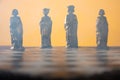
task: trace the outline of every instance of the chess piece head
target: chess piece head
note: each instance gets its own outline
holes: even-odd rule
[[[68,13],[73,13],[74,12],[74,8],[76,8],[72,5],[69,5],[68,8]]]
[[[99,15],[103,16],[104,14],[105,16],[105,11],[102,9],[99,10]]]
[[[46,17],[49,13],[49,9],[48,8],[44,8],[43,11],[43,13]]]
[[[12,14],[12,15],[17,16],[18,14],[18,10],[17,9],[13,9]]]

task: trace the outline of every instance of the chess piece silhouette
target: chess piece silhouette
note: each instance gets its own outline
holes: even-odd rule
[[[44,7],[43,12],[44,16],[42,17],[40,22],[41,36],[41,44],[42,44],[41,48],[52,48],[51,43],[51,37],[52,25],[52,21],[50,17],[48,16],[49,12],[49,9],[45,8]]]
[[[96,27],[97,29],[96,34],[96,38],[97,42],[96,40],[97,44],[97,49],[108,49],[107,45],[108,37],[108,23],[106,18],[105,15],[104,17],[105,13],[103,9],[100,9],[99,14],[98,18],[97,16],[97,22]]]
[[[22,23],[20,17],[18,15],[18,10],[17,9],[13,9],[12,14],[14,16],[10,17],[10,27],[11,41],[12,46],[11,49],[14,50],[18,50],[23,51],[24,50],[23,43],[23,32]]]
[[[78,48],[78,44],[77,33],[78,22],[77,17],[74,13],[74,7],[75,6],[72,5],[68,6],[68,13],[65,20],[65,27],[64,25],[66,32],[66,38],[67,44],[67,48]]]

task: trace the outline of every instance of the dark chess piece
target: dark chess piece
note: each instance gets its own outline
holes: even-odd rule
[[[10,17],[10,27],[11,41],[12,47],[11,48],[12,50],[16,50],[23,51],[24,49],[23,45],[22,47],[23,43],[23,31],[22,24],[21,20],[19,16],[16,15],[18,15],[18,11],[19,10],[15,9],[12,11],[12,15],[14,16]]]
[[[69,6],[68,7],[68,13],[65,20],[65,26],[66,34],[67,48],[78,48],[78,44],[77,33],[78,22],[77,17],[74,13],[74,7],[75,6],[71,5]]]
[[[49,12],[49,9],[45,8],[44,7],[43,12],[44,16],[42,17],[40,22],[41,36],[41,44],[42,44],[41,48],[52,48],[51,43],[51,37],[52,25],[52,21],[50,17],[48,16]]]
[[[108,49],[107,45],[108,37],[108,23],[106,18],[105,15],[104,17],[105,13],[103,9],[100,9],[99,14],[99,16],[97,18],[97,22],[96,29],[97,27],[96,35],[97,49]]]

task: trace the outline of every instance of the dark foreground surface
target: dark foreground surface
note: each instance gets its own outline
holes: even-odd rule
[[[33,80],[50,79],[54,80],[53,79],[59,80],[57,79],[74,80],[78,79],[81,80],[120,80],[120,47],[113,47],[108,50],[97,50],[94,48],[81,48],[83,47],[76,49],[67,49],[63,47],[58,47],[50,49],[42,49],[34,47],[35,48],[30,47],[25,49],[25,51],[11,51],[9,48],[11,47],[0,47],[0,80]]]

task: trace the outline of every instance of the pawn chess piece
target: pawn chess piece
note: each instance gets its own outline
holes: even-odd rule
[[[19,10],[15,9],[12,11],[12,15],[14,16],[10,17],[10,27],[11,41],[12,47],[11,48],[12,50],[16,50],[23,51],[24,49],[23,45],[22,47],[23,43],[23,34],[22,23],[20,17],[18,15],[18,11]]]
[[[41,48],[52,48],[51,43],[51,37],[52,25],[52,21],[50,17],[48,16],[49,12],[49,9],[45,8],[44,7],[43,12],[44,16],[42,18],[39,25],[40,25],[41,33],[41,44],[42,44]]]
[[[97,42],[96,40],[97,44],[97,49],[108,49],[107,45],[108,37],[108,23],[106,18],[105,15],[104,17],[105,13],[103,9],[100,9],[98,18],[97,19],[97,23],[96,27],[97,29],[96,34],[96,38]]]
[[[68,7],[68,15],[66,16],[65,23],[65,27],[64,25],[66,32],[66,38],[67,44],[67,48],[78,48],[78,44],[77,33],[78,22],[77,17],[74,13],[74,7],[75,6],[71,5],[69,6]]]

